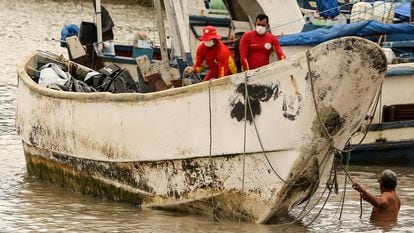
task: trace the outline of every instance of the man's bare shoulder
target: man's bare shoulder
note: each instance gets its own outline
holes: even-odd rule
[[[399,208],[401,201],[400,203],[400,199],[398,195],[395,191],[384,191],[379,198],[381,198],[387,202],[388,204],[393,205],[397,205]]]
[[[399,199],[399,198],[396,192],[394,191],[386,191],[382,193],[381,196],[381,197],[389,199]]]

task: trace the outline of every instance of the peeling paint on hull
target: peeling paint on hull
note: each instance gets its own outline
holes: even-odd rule
[[[305,55],[301,54],[251,71],[212,81],[155,93],[142,94],[76,93],[56,91],[41,87],[32,81],[30,76],[39,61],[48,61],[44,54],[34,53],[18,67],[19,79],[16,116],[16,129],[22,140],[29,173],[79,192],[118,201],[124,201],[143,206],[210,215],[214,214],[224,220],[239,220],[267,223],[277,221],[278,217],[286,215],[291,208],[310,197],[318,184],[324,181],[332,164],[331,147],[342,148],[353,133],[358,130],[370,108],[381,85],[385,73],[386,59],[380,48],[372,42],[351,37],[325,43],[310,50],[309,68]],[[244,75],[250,76],[247,86],[249,98],[255,106],[245,134],[240,105],[235,111],[236,103],[244,104]],[[243,162],[244,135],[246,140],[245,168]],[[242,178],[244,174],[245,180],[242,200]],[[258,135],[262,138],[259,144]],[[328,136],[323,127],[327,128]]]

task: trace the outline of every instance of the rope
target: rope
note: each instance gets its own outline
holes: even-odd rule
[[[339,163],[340,167],[341,166],[345,173],[346,177],[348,177],[353,185],[354,182],[348,172],[347,169],[344,168],[342,164],[343,163]],[[360,195],[360,202],[359,200],[360,204],[360,213],[359,218],[362,218],[362,209],[363,211],[362,204],[362,198]]]
[[[258,140],[265,158],[269,166],[272,170],[275,175],[286,185],[296,186],[300,186],[304,184],[306,183],[304,182],[300,183],[292,184],[281,177],[280,175],[273,166],[270,161],[267,155],[262,142],[253,114],[252,107],[251,109],[250,97],[249,97],[247,89],[246,90],[246,96],[248,97],[247,100],[249,101],[247,101],[249,108],[252,120]],[[324,165],[322,172],[324,171],[326,167],[326,163],[324,163],[324,162],[328,156],[332,151],[331,149],[328,149],[321,162],[320,165],[319,169]],[[310,161],[310,157],[307,162],[306,160],[306,164]],[[332,147],[332,145],[329,146]]]
[[[279,226],[283,226],[287,225],[287,227],[285,229],[289,228],[291,226],[302,219],[308,215],[310,211],[309,211],[305,213],[307,207],[310,203],[311,198],[309,198],[299,214],[299,215],[296,216],[294,220],[288,223],[284,224],[279,224]],[[315,186],[311,193],[315,192],[318,187],[319,186]],[[315,206],[311,208],[312,210]],[[303,216],[301,215],[304,214]]]
[[[215,198],[214,197],[215,184],[214,179],[215,181],[215,176],[214,165],[212,159],[212,116],[211,97],[211,80],[209,80],[208,102],[209,104],[209,165],[211,174],[212,184],[211,194],[212,208],[213,221],[219,221],[219,220],[216,214]]]
[[[312,210],[316,208],[316,207],[322,199],[327,189],[328,190],[329,190],[328,196],[327,197],[324,202],[324,203],[321,208],[317,214],[310,223],[307,224],[306,227],[310,226],[319,216],[322,210],[324,209],[328,199],[329,199],[332,188],[332,185],[337,181],[333,180],[334,182],[332,183],[332,177],[333,171],[335,168],[333,165],[331,168],[330,175],[327,182],[325,187],[322,193],[316,202],[304,215],[300,217],[300,215],[293,221],[287,224],[287,227],[282,230],[285,230],[291,226],[295,223],[301,220],[302,220],[311,213]],[[306,205],[305,207],[302,211],[303,213],[305,209],[306,209]],[[309,203],[305,204],[307,205]]]
[[[379,102],[383,102],[382,101],[382,83],[381,86],[376,98],[374,108],[373,107],[372,111],[369,116],[366,117],[370,120],[368,125],[365,130],[363,137],[361,139],[357,144],[358,145],[362,144],[362,143],[367,135],[370,127],[372,124],[375,113]],[[379,110],[379,116],[381,116],[381,107]],[[382,107],[382,103],[380,104]],[[352,148],[351,151],[353,150]]]
[[[341,162],[340,164],[339,162],[339,164],[344,171],[346,176],[347,176],[350,180],[353,185],[354,181],[352,179],[352,178],[348,172],[344,167]]]
[[[257,127],[253,113],[250,101],[250,97],[248,93],[247,82],[248,78],[246,72],[245,81],[245,116],[244,141],[243,164],[242,191],[242,197],[243,199],[244,185],[245,154],[246,138],[247,112],[246,102],[248,106],[257,137],[263,153],[270,167],[276,176],[286,185],[291,183],[283,179],[280,175],[275,169],[271,163],[267,155],[265,150],[259,133]],[[329,132],[323,123],[321,119],[316,99],[313,80],[311,75],[310,58],[309,50],[306,51],[306,56],[308,71],[308,77],[310,81],[313,100],[315,111],[319,122],[322,128],[326,134],[328,138],[329,144],[329,148],[324,156],[319,168],[325,170],[327,163],[324,162],[332,152],[342,153],[347,152],[349,156],[349,153],[353,150],[342,150],[335,147],[333,139]],[[329,188],[329,192],[328,196],[319,212],[316,216],[308,225],[312,224],[320,214],[330,196],[332,190],[331,186],[327,184],[327,186],[317,202],[318,204],[328,187]],[[302,216],[301,216],[305,211],[309,203],[310,198],[307,203],[301,212],[295,220],[288,225],[291,225],[297,221],[302,219],[306,216],[315,208],[316,204],[308,211]],[[336,175],[334,175],[334,182],[330,185],[334,185],[336,193],[338,192],[338,185],[336,179]],[[329,181],[332,179],[332,174],[337,171],[331,171],[336,168],[334,163],[331,169]],[[346,169],[343,169],[351,181],[353,184],[353,181]],[[374,109],[373,108],[374,114],[378,103],[378,99],[379,95],[377,95],[376,103]],[[242,208],[242,201],[241,199],[240,212]],[[293,186],[302,184],[291,184]],[[339,163],[342,168],[343,168],[343,164]],[[345,193],[342,199],[344,200]],[[310,160],[306,161],[307,164]],[[371,121],[372,123],[372,116]],[[342,215],[342,209],[341,212]]]
[[[257,127],[251,106],[250,99],[249,95],[248,94],[247,84],[245,81],[245,99],[247,99],[247,103],[249,107],[250,112],[257,137],[263,153],[268,163],[272,170],[276,175],[285,185],[288,184],[295,186],[303,185],[306,182],[302,182],[301,184],[291,184],[282,178],[272,165],[267,155],[265,150],[259,133]],[[301,217],[299,216],[292,222],[288,224],[288,227],[307,216],[316,206],[320,201],[325,193],[328,186],[327,186],[324,191],[323,193],[315,205]],[[327,163],[324,162],[327,158],[332,152],[332,148],[334,148],[330,142],[330,147],[327,151],[322,160],[319,169],[323,168],[321,174],[325,170]],[[303,210],[302,210],[301,214],[305,211],[310,199],[309,199]],[[328,199],[329,199],[330,193],[329,194],[322,208],[324,208],[325,205]],[[320,212],[319,212],[315,219],[319,216]],[[316,107],[316,111],[318,112],[318,110]],[[305,163],[307,163],[311,160],[309,160]],[[317,187],[316,185],[315,189],[315,191]],[[332,171],[331,169],[331,173],[332,175]],[[318,179],[320,179],[319,176]],[[315,101],[315,96],[314,99]]]
[[[245,90],[245,99],[244,124],[244,128],[243,147],[243,160],[242,179],[241,195],[240,204],[240,210],[239,208],[240,213],[239,220],[239,224],[241,223],[241,219],[243,211],[243,205],[244,193],[245,173],[245,163],[246,149],[247,123],[247,105],[248,97],[247,86],[248,76],[246,71],[246,73],[244,82]]]
[[[347,159],[347,166],[346,170],[340,162],[339,164],[344,170],[346,175],[345,179],[344,188],[346,189],[346,180],[347,176],[353,184],[353,181],[351,177],[348,173],[348,169],[350,154],[351,150],[341,150],[335,147],[334,144],[333,139],[329,132],[323,123],[321,119],[316,99],[314,85],[313,80],[311,74],[310,58],[309,49],[306,52],[306,58],[308,70],[308,77],[310,81],[311,85],[311,89],[315,110],[318,120],[322,128],[326,134],[329,140],[331,148],[337,153],[341,155],[346,151],[348,156]],[[332,188],[328,183],[317,203],[319,203],[327,188],[329,189],[328,195],[324,203],[319,211],[315,217],[306,226],[311,225],[319,216],[321,212],[324,208],[331,194]],[[330,184],[335,186],[335,191],[338,192],[338,187],[336,177],[336,167],[334,163],[330,173],[329,182],[332,178],[332,174],[334,174],[334,181]],[[297,221],[302,219],[312,211],[316,206],[315,204],[307,213],[301,216],[303,209],[301,213],[290,225]],[[341,210],[339,219],[341,219],[345,197],[345,190],[342,199]],[[378,102],[378,97],[374,108],[375,110]],[[365,136],[367,134],[367,130],[366,132]],[[330,151],[329,149],[327,155]],[[305,207],[304,209],[306,209],[306,205]]]
[[[331,192],[331,190],[329,190],[328,195],[325,200],[322,206],[317,214],[309,223],[305,225],[305,227],[309,227],[310,225],[314,223],[314,222],[319,216],[322,211],[325,207],[326,204],[329,199]]]
[[[381,122],[382,112],[382,108],[380,108],[379,111],[378,123],[380,124]],[[380,106],[384,106],[382,104],[382,88],[381,86],[380,93],[380,98],[379,103],[380,101]]]
[[[314,104],[315,111],[320,125],[328,137],[329,140],[332,144],[333,140],[332,137],[327,129],[323,123],[320,116],[315,94],[314,87],[313,79],[311,73],[310,61],[309,56],[310,58],[309,50],[306,50],[306,59],[308,71],[308,77],[310,81],[311,86],[311,90]]]
[[[345,199],[346,192],[347,180],[347,178],[349,177],[345,176],[344,181],[344,190],[341,201],[342,202],[341,207],[340,215],[339,216],[339,220],[341,219],[343,211]],[[350,158],[350,152],[347,152],[349,153],[345,153],[347,154],[346,171],[348,171],[349,164]]]
[[[248,93],[248,90],[246,82],[245,85],[245,99],[247,99],[247,102],[252,120],[252,122],[254,126],[256,134],[258,140],[263,154],[269,166],[272,170],[275,175],[286,185],[287,184],[294,186],[299,186],[305,184],[305,182],[300,183],[296,184],[291,184],[281,177],[281,176],[276,170],[271,163],[268,157],[265,149],[262,142],[257,126],[255,120],[255,116],[254,118],[252,108],[251,106],[250,97]],[[329,154],[330,150],[329,148],[328,151],[325,155],[320,165],[321,167],[323,164],[323,163]],[[307,160],[306,164],[310,161],[308,158],[308,162]],[[319,169],[321,168],[320,166]]]
[[[341,210],[339,219],[341,219],[345,197],[347,178],[353,183],[352,177],[349,175],[348,170],[351,149],[345,150],[340,150],[334,146],[332,137],[322,122],[319,112],[315,94],[313,80],[311,76],[310,58],[309,50],[306,51],[306,56],[308,71],[308,77],[310,81],[311,85],[311,89],[315,110],[319,122],[324,131],[328,137],[330,144],[330,148],[324,158],[325,161],[327,154],[328,156],[333,148],[334,152],[342,155],[345,151],[347,154],[347,164],[345,169],[340,161],[339,164],[344,171],[346,175],[344,185],[344,193],[342,197]],[[305,206],[295,220],[288,224],[288,227],[307,216],[316,206],[319,203],[327,189],[329,189],[328,195],[324,203],[319,211],[315,217],[305,226],[307,227],[311,225],[319,216],[321,212],[324,208],[330,196],[332,189],[331,185],[334,185],[336,193],[338,189],[336,174],[333,176],[335,177],[333,183],[326,185],[325,189],[315,205],[302,216],[309,203],[308,201]],[[372,108],[371,116],[369,117],[370,121],[368,129],[372,122],[373,116],[375,113],[381,94],[381,88],[377,95],[375,103],[374,108]],[[333,172],[336,173],[336,167],[334,163],[331,169],[329,181],[331,181],[332,175]],[[360,219],[362,215],[362,197],[360,200],[360,208],[361,210]],[[367,129],[363,138],[367,135],[368,131]],[[347,144],[349,144],[349,138]],[[361,141],[358,143],[362,143],[362,139]]]
[[[271,163],[267,155],[265,150],[259,133],[257,127],[253,114],[252,107],[251,109],[250,97],[248,93],[247,86],[245,90],[246,91],[247,103],[249,107],[250,113],[252,118],[252,122],[254,126],[255,130],[260,146],[265,157],[270,167],[275,174],[284,184],[288,184],[288,182],[280,176],[280,175],[275,169]]]

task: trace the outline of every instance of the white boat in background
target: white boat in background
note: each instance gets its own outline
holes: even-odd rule
[[[409,20],[412,13],[413,2],[377,1],[373,3],[363,2],[350,2],[340,5],[341,10],[345,7],[349,7],[349,15],[345,21],[331,18],[311,17],[314,21],[309,21],[303,28],[305,32],[287,35],[278,38],[285,49],[290,47],[306,49],[327,40],[339,38],[345,36],[362,36],[366,37],[382,46],[387,56],[388,64],[387,72],[375,113],[371,123],[365,127],[368,132],[362,132],[351,140],[351,147],[352,151],[350,160],[351,164],[404,165],[414,165],[414,159],[414,116],[414,97],[411,90],[414,85],[414,25],[400,22]],[[311,28],[321,27],[323,24],[328,27],[307,31]],[[333,8],[325,11],[338,11]]]
[[[221,220],[238,220],[262,223],[270,223],[285,215],[295,206],[311,197],[320,183],[325,182],[331,170],[334,150],[343,148],[351,136],[360,128],[372,107],[383,81],[386,69],[386,58],[380,47],[365,39],[350,37],[327,42],[284,60],[250,71],[207,82],[150,93],[127,93],[121,94],[64,92],[40,86],[34,80],[39,74],[39,67],[47,63],[55,63],[77,75],[91,70],[69,61],[58,61],[57,57],[41,52],[34,52],[18,66],[18,80],[16,122],[17,131],[22,140],[28,172],[32,175],[81,193],[99,196],[118,201],[125,201],[147,207],[213,215]]]
[[[377,109],[370,125],[366,125],[367,133],[362,132],[358,134],[352,139],[351,144],[352,153],[350,162],[353,164],[393,165],[411,166],[414,165],[414,97],[411,90],[414,86],[414,63],[391,64],[388,65],[387,73],[382,87]]]

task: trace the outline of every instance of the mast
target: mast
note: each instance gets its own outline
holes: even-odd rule
[[[183,52],[182,47],[180,44],[180,40],[179,35],[177,31],[177,24],[176,26],[177,20],[177,16],[174,11],[173,9],[173,5],[172,0],[164,0],[164,5],[167,17],[170,27],[169,27],[172,40],[172,44],[174,55],[174,56],[178,57],[182,57],[182,54],[184,54],[184,50]]]
[[[180,35],[181,45],[185,55],[185,58],[184,58],[187,63],[187,65],[192,66],[193,64],[190,47],[189,40],[188,32],[187,29],[189,25],[186,22],[183,17],[187,17],[188,19],[188,14],[183,14],[182,7],[179,0],[172,0],[173,4],[174,11],[177,19],[177,23],[178,29]]]
[[[102,25],[101,8],[101,1],[99,0],[95,0],[95,7],[96,21],[97,35],[97,39],[98,51],[101,52],[102,52],[103,45],[102,44],[103,41],[102,36]]]
[[[164,23],[162,13],[161,0],[154,0],[154,4],[156,12],[156,18],[158,31],[160,43],[161,56],[162,62],[161,67],[166,68],[170,67],[169,66],[168,62],[169,62],[168,56],[166,39]]]

